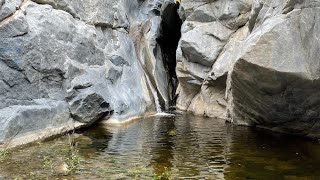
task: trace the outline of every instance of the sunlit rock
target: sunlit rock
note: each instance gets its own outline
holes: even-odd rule
[[[192,1],[183,1],[181,5],[187,17],[181,29],[182,36],[177,51],[177,73],[179,81],[177,107],[178,109],[190,111],[196,114],[213,117],[226,118],[226,102],[225,97],[226,77],[229,70],[232,66],[233,58],[232,54],[236,51],[238,44],[245,39],[248,34],[247,22],[249,19],[251,8],[251,1],[214,1],[210,2],[202,1],[195,3]]]
[[[320,45],[319,41],[320,33],[319,7],[309,8],[297,9],[285,14],[276,15],[265,20],[259,27],[255,28],[249,36],[241,45],[241,51],[237,56],[235,65],[229,75],[228,90],[228,119],[235,124],[253,125],[277,131],[309,136],[318,136],[319,128],[317,124],[320,118],[319,114],[320,108],[320,96],[319,92],[320,84],[320,71],[319,54]]]
[[[30,111],[34,108],[38,108],[37,100],[60,102],[64,104],[65,112],[68,117],[61,124],[72,122],[89,125],[102,118],[117,120],[120,124],[128,119],[141,116],[146,113],[155,113],[160,106],[168,108],[167,76],[161,58],[161,52],[155,39],[159,36],[160,10],[161,1],[111,1],[107,3],[103,1],[58,1],[50,0],[34,1],[26,0],[22,1],[1,1],[0,16],[0,110],[14,109],[12,117],[18,116],[21,108]],[[53,115],[58,112],[52,108],[52,116],[41,115],[44,120],[42,126],[38,126],[36,121],[31,121],[33,114],[23,120],[25,124],[29,123],[41,130],[50,128],[56,120]],[[16,132],[14,126],[1,125],[4,131],[11,131],[15,133],[7,133],[1,140],[12,140],[18,133],[19,137],[36,131],[23,126],[21,131]],[[129,27],[137,27],[136,31],[143,35],[143,42],[136,38]],[[9,123],[15,123],[19,121],[10,118],[3,113],[2,120]]]

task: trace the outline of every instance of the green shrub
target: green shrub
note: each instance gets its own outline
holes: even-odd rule
[[[168,169],[168,168],[165,167],[165,170],[159,175],[154,174],[153,176],[153,180],[171,180],[171,173]]]
[[[9,155],[10,155],[10,151],[7,149],[0,149],[0,162],[2,162],[8,159]]]

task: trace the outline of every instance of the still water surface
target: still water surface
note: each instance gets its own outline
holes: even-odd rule
[[[275,134],[246,127],[236,127],[221,120],[198,117],[191,115],[177,115],[173,117],[151,117],[123,127],[112,127],[104,125],[97,125],[83,131],[76,132],[74,143],[79,151],[78,155],[81,159],[76,170],[72,172],[66,172],[66,155],[69,147],[69,137],[65,136],[51,141],[34,145],[13,151],[7,159],[0,163],[0,176],[4,179],[124,179],[152,179],[164,173],[169,174],[172,179],[291,179],[320,179],[320,144],[315,141],[279,134]]]

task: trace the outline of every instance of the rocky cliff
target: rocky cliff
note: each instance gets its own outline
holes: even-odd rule
[[[142,0],[75,0],[0,0],[0,125],[0,142],[22,138],[22,141],[28,141],[40,136],[46,136],[63,132],[81,125],[89,125],[102,118],[107,119],[111,122],[122,122],[130,118],[139,117],[146,113],[154,113],[162,107],[169,108],[168,79],[169,74],[165,71],[160,48],[156,40],[160,35],[161,18],[160,13],[162,1]]]
[[[78,126],[87,126],[99,120],[115,123],[125,122],[129,119],[167,109],[176,102],[177,109],[205,116],[223,118],[235,124],[256,126],[316,138],[320,138],[320,40],[320,0],[312,0],[182,0],[180,7],[168,0],[4,0],[0,1],[0,142],[5,143],[13,139],[23,142],[67,131]]]
[[[316,138],[320,138],[320,101],[319,97],[320,81],[320,18],[320,1],[316,0],[239,0],[199,1],[183,0],[182,5],[186,19],[182,26],[182,35],[177,52],[177,71],[179,82],[177,107],[183,110],[187,110],[199,115],[223,118],[235,124],[255,126],[283,132]]]

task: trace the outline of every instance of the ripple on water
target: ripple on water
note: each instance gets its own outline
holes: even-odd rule
[[[147,118],[125,127],[111,127],[103,125],[99,125],[76,133],[75,140],[82,160],[78,172],[62,174],[57,172],[55,167],[64,162],[69,147],[67,136],[48,142],[35,145],[12,152],[8,159],[0,164],[0,177],[11,178],[55,178],[59,177],[81,179],[128,179],[132,178],[145,179],[151,179],[154,174],[159,175],[170,170],[171,177],[198,179],[320,179],[320,145],[314,141],[294,137],[255,130],[245,127],[236,127],[217,119],[203,118],[190,115],[180,115],[175,117],[171,116],[158,116]],[[53,169],[44,169],[44,159],[52,161]]]

